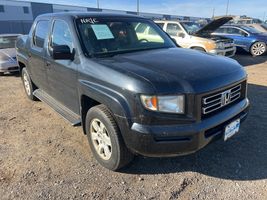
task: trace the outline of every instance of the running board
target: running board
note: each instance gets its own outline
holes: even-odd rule
[[[69,121],[73,126],[76,126],[81,124],[81,120],[80,116],[75,113],[69,109],[67,108],[52,97],[42,90],[40,89],[38,89],[34,91],[33,95],[39,99],[43,102],[44,102],[50,107],[56,111],[58,113],[65,119]]]

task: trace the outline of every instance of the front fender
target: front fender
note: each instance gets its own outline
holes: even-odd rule
[[[115,117],[123,118],[127,119],[129,126],[131,123],[132,114],[129,103],[123,95],[116,91],[97,83],[88,81],[86,80],[79,80],[79,89],[80,103],[82,95],[85,95],[102,104],[106,105],[112,112]]]

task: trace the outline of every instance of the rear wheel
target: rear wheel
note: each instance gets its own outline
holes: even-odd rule
[[[263,55],[266,51],[266,44],[263,42],[257,42],[253,44],[250,49],[250,53],[254,56],[259,56]]]
[[[117,171],[131,162],[134,156],[128,149],[124,143],[118,127],[111,113],[107,107],[103,105],[99,105],[92,108],[88,111],[86,118],[86,132],[88,139],[90,147],[94,156],[99,163],[106,168],[111,169],[109,170]]]
[[[25,91],[26,94],[29,99],[34,101],[38,100],[33,94],[33,93],[36,88],[32,81],[31,80],[31,79],[28,73],[26,68],[23,68],[21,74],[21,76],[23,84]]]

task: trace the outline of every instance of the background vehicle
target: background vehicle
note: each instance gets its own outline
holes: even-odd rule
[[[221,36],[233,39],[236,46],[243,49],[248,52],[249,52],[254,56],[258,56],[262,55],[266,52],[267,34],[259,31],[251,27],[246,26],[242,25],[226,25],[222,27],[221,27],[214,32],[213,35],[217,36]]]
[[[215,56],[186,49],[178,48],[168,35],[157,26],[153,21],[132,15],[125,15],[102,13],[69,13],[43,15],[36,18],[29,35],[20,37],[17,43],[17,56],[21,70],[21,74],[26,94],[31,100],[40,99],[49,105],[74,125],[82,124],[84,131],[87,136],[93,154],[100,164],[111,170],[117,170],[126,165],[132,160],[134,154],[139,154],[147,156],[171,156],[190,153],[197,151],[216,139],[228,139],[238,132],[240,124],[246,118],[249,105],[246,92],[246,72],[237,62],[231,59]],[[157,41],[153,37],[144,35],[140,36],[138,30],[141,27],[161,39]]]
[[[246,26],[254,28],[261,32],[266,32],[267,34],[267,24],[247,24]]]
[[[2,75],[6,72],[17,72],[19,69],[16,57],[15,42],[19,34],[1,34],[0,37],[0,75]]]
[[[211,33],[219,27],[227,22],[233,18],[230,17],[220,18],[215,20],[208,24],[202,27],[197,23],[193,22],[183,21],[180,22],[176,21],[155,21],[159,26],[173,38],[175,39],[178,45],[184,48],[188,48],[203,51],[214,54],[219,55],[231,57],[235,55],[236,48],[232,40],[217,36],[211,36]]]

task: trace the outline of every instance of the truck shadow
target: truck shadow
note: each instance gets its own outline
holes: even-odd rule
[[[255,65],[260,64],[267,62],[267,54],[266,54],[262,56],[254,57],[252,56],[248,53],[244,51],[240,50],[241,51],[238,51],[236,55],[232,58],[238,61],[241,65],[247,67],[251,65]]]
[[[208,146],[202,150],[194,154],[187,156],[171,158],[151,158],[137,157],[133,165],[123,171],[124,173],[139,174],[156,174],[177,173],[189,171],[196,172],[210,176],[219,178],[237,180],[250,180],[267,179],[267,133],[266,129],[267,125],[267,87],[264,86],[249,84],[249,96],[251,103],[251,108],[249,116],[243,125],[242,125],[240,133],[232,138],[228,142],[218,141]]]

